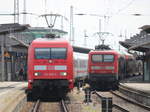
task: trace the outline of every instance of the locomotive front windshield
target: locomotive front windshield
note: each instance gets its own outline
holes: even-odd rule
[[[113,62],[114,60],[114,55],[109,54],[111,55],[107,54],[109,55],[103,54],[96,54],[92,55],[92,62]]]
[[[38,59],[66,59],[67,55],[67,49],[65,48],[35,48],[35,58]]]

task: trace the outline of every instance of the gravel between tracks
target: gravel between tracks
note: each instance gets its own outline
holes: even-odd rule
[[[77,88],[73,88],[75,89],[69,94],[70,101],[71,99],[71,104],[69,104],[69,108],[70,112],[100,112],[100,104],[99,106],[98,102],[94,102],[94,101],[91,103],[84,103],[85,95],[83,90],[79,91],[78,92]]]

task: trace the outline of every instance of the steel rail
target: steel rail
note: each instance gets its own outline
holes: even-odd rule
[[[129,99],[122,96],[112,91],[110,91],[112,94],[126,101],[138,106],[145,109],[146,110],[150,111],[150,107],[147,106],[142,104]],[[129,91],[129,90],[128,89],[128,91]]]
[[[113,107],[117,109],[122,111],[123,112],[129,112],[131,111],[127,110],[116,104],[113,104]]]
[[[62,99],[60,103],[61,104],[61,108],[63,112],[69,112],[69,111],[66,104],[64,100]]]
[[[38,112],[38,110],[40,106],[40,100],[37,100],[34,105],[33,105],[31,110],[28,112]]]
[[[113,107],[117,109],[122,111],[123,112],[129,112],[129,111],[120,106],[116,104],[112,104],[112,108]],[[104,97],[102,96],[98,93],[95,91],[94,93],[100,98],[102,99]]]
[[[97,91],[94,91],[93,93],[92,91],[92,94],[96,94],[99,98],[103,98],[99,93],[98,95]]]

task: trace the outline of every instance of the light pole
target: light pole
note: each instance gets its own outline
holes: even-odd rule
[[[88,35],[86,34],[86,30],[84,30],[84,45],[86,48],[87,44],[87,39]]]
[[[2,35],[2,36],[1,40],[2,38],[1,43],[1,73],[2,73],[1,77],[1,81],[5,81],[5,59],[4,55],[5,49],[5,36],[7,35]]]
[[[71,41],[73,46],[74,42],[74,32],[73,19],[73,14],[74,16],[73,11],[73,6],[71,6],[70,9],[70,43]]]

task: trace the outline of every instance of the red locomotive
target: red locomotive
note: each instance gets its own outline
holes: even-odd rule
[[[41,92],[41,91],[45,91],[44,92],[49,90],[53,92],[54,91],[58,93],[62,96],[65,92],[66,93],[72,89],[73,89],[74,85],[73,72],[73,49],[72,47],[67,41],[59,39],[37,39],[33,41],[29,47],[28,52],[28,90],[27,88],[28,93],[28,97],[32,97],[34,92],[35,93],[37,94]]]
[[[105,51],[91,51],[89,54],[88,66],[89,78],[90,84],[93,88],[94,87],[98,85],[106,86],[106,84],[109,84],[110,86],[110,83],[117,83],[117,82],[119,78],[119,61],[117,60],[122,60],[124,59],[120,57],[122,56],[117,53],[118,52],[112,51],[107,50]],[[124,62],[123,60],[122,63]]]
[[[111,88],[115,89],[118,85],[119,80],[123,79],[130,75],[130,76],[134,74],[142,74],[142,62],[140,61],[136,61],[134,57],[132,56],[127,55],[123,55],[113,50],[97,50],[89,52],[88,67],[89,79],[90,85],[94,88],[104,87]]]

